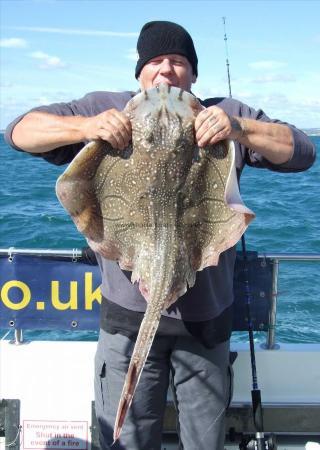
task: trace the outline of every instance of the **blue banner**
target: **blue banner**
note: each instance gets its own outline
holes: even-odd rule
[[[52,329],[63,330],[99,330],[99,312],[101,301],[100,283],[101,279],[99,267],[75,261],[70,258],[55,258],[47,256],[37,256],[16,254],[11,258],[4,256],[0,256],[0,328],[13,328],[35,330],[48,330]],[[234,282],[234,317],[233,330],[242,331],[248,328],[247,306],[248,294],[245,266],[249,269],[247,271],[250,290],[251,318],[254,329],[264,331],[268,329],[269,317],[272,295],[272,274],[273,262],[265,258],[259,258],[255,252],[248,252],[246,263],[239,251],[236,260]]]
[[[23,255],[16,254],[12,258],[0,257],[0,328],[45,329],[62,329],[99,330],[99,308],[101,301],[100,283],[101,279],[99,267],[72,261],[71,259],[54,259],[50,257]]]

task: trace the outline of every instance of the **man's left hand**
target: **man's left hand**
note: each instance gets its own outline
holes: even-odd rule
[[[230,139],[237,139],[242,136],[243,131],[239,122],[236,118],[230,117],[220,108],[216,106],[211,106],[200,112],[196,118],[195,123],[195,135],[197,144],[201,147],[214,144],[221,140],[229,138]]]

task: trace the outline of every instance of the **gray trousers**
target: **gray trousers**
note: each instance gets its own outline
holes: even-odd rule
[[[224,446],[225,430],[225,411],[231,398],[232,386],[232,377],[229,365],[229,341],[219,344],[213,349],[208,349],[191,337],[156,336],[140,380],[119,440],[111,447],[114,424],[119,400],[134,345],[134,341],[120,334],[111,335],[101,329],[95,361],[95,396],[96,414],[99,426],[101,450],[161,450],[162,429],[168,389],[170,382],[178,415],[177,429],[180,441],[180,450],[222,450]]]

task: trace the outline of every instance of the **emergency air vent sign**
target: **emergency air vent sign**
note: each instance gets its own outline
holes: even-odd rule
[[[70,449],[84,450],[88,450],[88,422],[82,421],[54,421],[32,420],[23,420],[23,450],[42,450],[55,449],[72,450]]]

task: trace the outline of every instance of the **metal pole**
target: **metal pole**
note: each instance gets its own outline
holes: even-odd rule
[[[73,258],[82,257],[82,250],[77,248],[73,249],[25,249],[10,247],[12,248],[0,248],[0,256],[19,255],[45,256]],[[261,258],[277,259],[279,261],[320,261],[320,253],[278,253],[270,252],[262,253],[258,252],[258,257]]]
[[[273,260],[272,281],[272,287],[271,304],[269,316],[269,326],[266,343],[266,348],[270,350],[276,348],[275,340],[276,318],[277,306],[278,284],[279,266],[279,262],[278,258]]]
[[[320,253],[276,253],[270,252],[272,253],[258,253],[258,257],[265,258],[275,259],[279,261],[299,261],[297,262],[306,261],[320,261]]]
[[[74,248],[75,249],[70,249],[66,250],[62,249],[23,249],[11,247],[12,248],[6,249],[0,248],[0,256],[9,256],[14,257],[14,255],[42,256],[50,257],[75,258],[80,258],[82,255],[82,250]]]
[[[14,343],[15,345],[19,345],[23,344],[23,330],[21,329],[15,329],[14,332],[15,337],[14,339]]]

